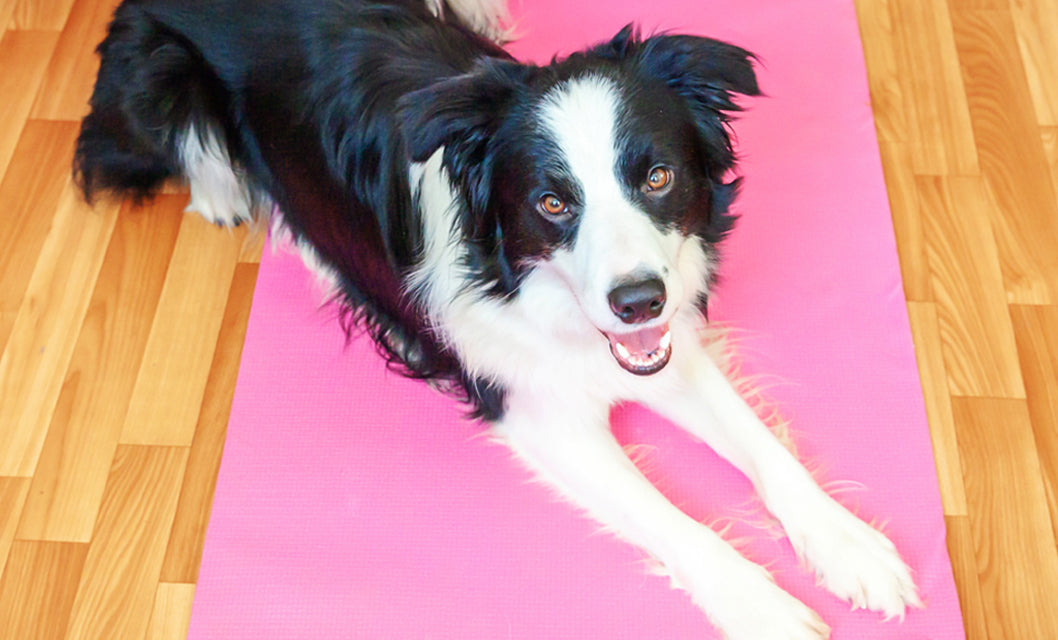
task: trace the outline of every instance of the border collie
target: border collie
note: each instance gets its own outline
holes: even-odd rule
[[[826,639],[827,624],[710,529],[673,506],[645,479],[611,435],[609,409],[622,400],[642,403],[700,439],[746,474],[822,586],[853,605],[901,618],[908,606],[921,606],[910,571],[888,539],[830,498],[747,405],[706,353],[699,335],[717,260],[716,245],[733,226],[728,208],[738,189],[728,120],[739,108],[736,97],[759,94],[750,52],[703,37],[664,34],[643,38],[630,26],[606,42],[543,66],[519,63],[500,47],[502,6],[493,0],[228,0],[125,0],[98,50],[102,66],[76,148],[75,174],[88,200],[104,192],[144,199],[171,178],[190,183],[191,209],[222,226],[275,216],[331,287],[349,328],[364,327],[393,365],[457,395],[533,470],[607,529],[649,554],[730,639]]]

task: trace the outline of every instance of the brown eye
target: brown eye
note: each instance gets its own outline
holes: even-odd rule
[[[661,166],[657,166],[652,169],[648,175],[647,180],[643,187],[644,192],[656,192],[664,189],[670,185],[673,178],[673,173],[671,169]]]
[[[568,208],[565,202],[557,196],[553,194],[546,194],[538,201],[538,207],[542,213],[552,216],[558,216],[566,213]]]

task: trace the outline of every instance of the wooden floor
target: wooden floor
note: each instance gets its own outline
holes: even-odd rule
[[[183,639],[186,629],[260,251],[259,239],[220,230],[181,212],[187,197],[166,194],[146,210],[108,206],[89,211],[72,188],[68,160],[97,65],[93,52],[115,0],[0,0],[0,456],[0,639]],[[954,567],[970,639],[1050,640],[1058,637],[1058,553],[1054,539],[1058,519],[1058,151],[1058,0],[857,0],[857,5],[914,336],[937,457]]]

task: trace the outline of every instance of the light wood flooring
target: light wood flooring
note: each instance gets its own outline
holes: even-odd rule
[[[92,212],[80,201],[70,181],[69,158],[97,65],[93,52],[115,0],[0,0],[0,639],[183,639],[186,630],[261,244],[243,231],[224,232],[181,212],[187,196],[168,193],[144,209],[103,205]],[[1058,0],[856,0],[910,314],[936,453],[952,557],[969,638],[1052,640],[1058,637],[1058,496],[1058,35]]]

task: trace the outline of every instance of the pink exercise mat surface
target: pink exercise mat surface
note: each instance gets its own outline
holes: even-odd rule
[[[680,639],[719,637],[687,597],[648,573],[641,554],[604,534],[538,485],[499,447],[482,438],[483,426],[461,419],[463,408],[424,385],[389,373],[365,339],[346,346],[332,310],[320,310],[311,278],[294,257],[266,252],[261,267],[194,606],[190,639],[217,639]],[[887,523],[885,529],[913,568],[927,606],[900,623],[849,607],[823,591],[800,568],[788,544],[739,522],[732,534],[751,537],[744,553],[773,569],[779,583],[822,614],[839,640],[964,638],[945,540],[945,529],[873,125],[855,14],[850,0],[562,0],[524,0],[515,10],[521,40],[510,48],[523,59],[542,61],[609,37],[626,23],[726,39],[758,53],[764,98],[752,100],[736,126],[745,184],[736,208],[742,219],[724,249],[723,284],[714,299],[710,317],[739,327],[745,371],[767,375],[770,397],[791,420],[802,457],[822,467],[821,480],[859,483],[838,498],[866,519]],[[615,429],[623,442],[646,445],[646,472],[675,503],[702,520],[757,519],[748,482],[711,452],[640,408],[624,406],[615,412]]]

